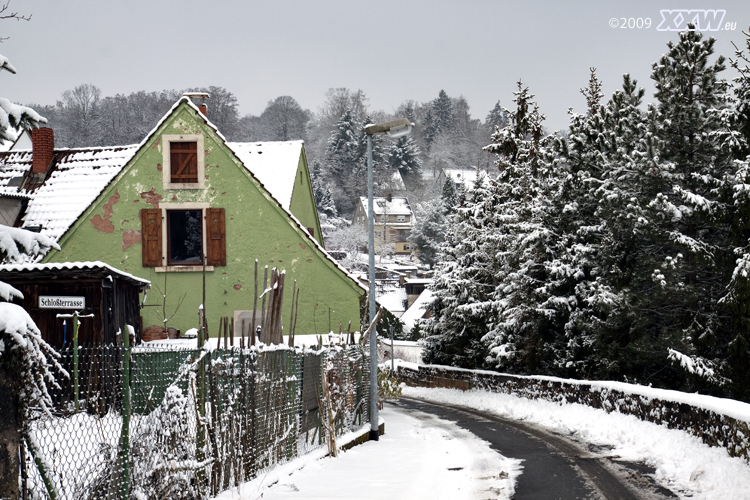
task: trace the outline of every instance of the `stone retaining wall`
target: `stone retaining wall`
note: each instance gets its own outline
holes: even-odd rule
[[[648,421],[674,429],[684,430],[696,436],[708,445],[725,447],[731,456],[741,457],[750,463],[750,427],[749,422],[684,403],[648,397],[640,394],[629,393],[580,381],[547,380],[543,378],[524,377],[481,371],[474,371],[442,366],[421,366],[415,367],[399,365],[396,375],[400,381],[412,386],[451,388],[463,390],[477,389],[558,403],[577,403],[611,412],[633,415],[642,420]]]

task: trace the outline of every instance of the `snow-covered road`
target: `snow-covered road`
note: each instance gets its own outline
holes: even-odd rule
[[[633,416],[607,412],[578,404],[560,404],[477,390],[435,389],[404,387],[404,395],[476,409],[510,419],[531,423],[580,442],[598,447],[602,450],[601,455],[617,460],[631,462],[643,462],[656,470],[653,475],[657,482],[682,498],[714,500],[750,500],[750,465],[742,459],[729,456],[725,448],[710,447],[686,432],[671,429],[640,420]]]
[[[502,456],[491,449],[489,444],[451,422],[421,413],[413,413],[387,404],[381,415],[386,423],[386,433],[379,442],[370,442],[343,453],[337,459],[321,458],[325,451],[319,450],[281,466],[236,490],[227,491],[218,496],[219,500],[292,499],[431,499],[509,499],[519,479],[523,477],[523,463],[515,458]],[[645,463],[654,469],[653,478],[681,498],[750,500],[750,465],[742,459],[730,457],[724,448],[709,447],[684,431],[672,430],[633,417],[573,404],[563,405],[480,391],[465,391],[405,387],[404,395],[473,408],[508,418],[534,424],[600,450],[600,456],[614,460]]]
[[[216,500],[294,499],[305,500],[311,499],[408,500],[423,498],[432,500],[491,499],[503,500],[511,497],[515,479],[523,468],[518,460],[507,459],[490,449],[490,445],[452,423],[421,413],[418,418],[409,411],[387,406],[380,413],[386,424],[386,432],[378,442],[369,442],[342,453],[338,458],[319,458],[319,454],[314,453],[285,464],[237,489],[224,492]]]

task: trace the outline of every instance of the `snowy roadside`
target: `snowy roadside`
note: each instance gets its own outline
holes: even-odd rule
[[[320,449],[282,465],[241,486],[221,493],[215,500],[298,499],[352,499],[367,500],[428,498],[432,500],[491,499],[504,500],[512,498],[515,483],[522,470],[521,461],[503,457],[491,449],[488,443],[452,423],[432,416],[392,407],[387,405],[380,413],[385,422],[386,432],[378,442],[369,442],[344,452],[337,458],[325,457],[325,448]],[[351,433],[337,442],[352,441],[359,433]]]
[[[683,498],[700,499],[730,498],[734,500],[750,499],[750,465],[740,458],[730,457],[724,448],[710,447],[684,431],[674,430],[651,423],[642,421],[633,416],[611,413],[578,404],[559,404],[478,390],[464,391],[453,389],[441,389],[405,387],[402,394],[435,402],[464,406],[493,413],[503,417],[533,423],[584,442],[610,449],[606,456],[625,461],[644,462],[655,468],[655,480]]]

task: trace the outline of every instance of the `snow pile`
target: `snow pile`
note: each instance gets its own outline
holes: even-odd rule
[[[503,417],[538,424],[554,432],[572,436],[574,439],[611,449],[606,455],[621,461],[644,462],[656,469],[654,476],[657,481],[680,496],[695,499],[714,499],[721,498],[750,499],[750,465],[740,458],[730,457],[725,449],[708,446],[686,432],[643,421],[633,416],[591,408],[577,403],[572,404],[533,400],[513,395],[492,393],[480,390],[462,391],[451,389],[435,389],[406,387],[403,395],[422,398],[437,402],[456,404],[494,413]]]

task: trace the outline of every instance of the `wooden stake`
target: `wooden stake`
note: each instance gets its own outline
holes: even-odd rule
[[[255,291],[254,295],[253,314],[251,321],[251,332],[254,334],[256,326],[256,316],[258,297],[258,261],[256,258],[255,262],[254,281]],[[248,338],[249,341],[249,335]]]
[[[293,330],[295,315],[295,302],[297,290],[296,286],[298,281],[294,280],[293,285],[293,290],[291,306],[290,315],[290,319],[288,337],[288,343],[289,347],[294,347],[294,342]]]
[[[265,291],[267,290],[268,278],[268,266],[265,266],[263,286],[263,298],[261,308],[262,317],[261,322],[261,333],[265,332],[266,324],[265,326],[266,320],[266,295]],[[262,337],[258,339],[262,341]]]
[[[301,291],[298,287],[295,302],[294,326],[291,333],[292,333],[293,338],[296,333],[296,328],[298,313],[299,310],[298,303],[300,292]]]
[[[243,319],[241,325],[240,350],[245,348],[245,327],[246,321],[247,320]]]

